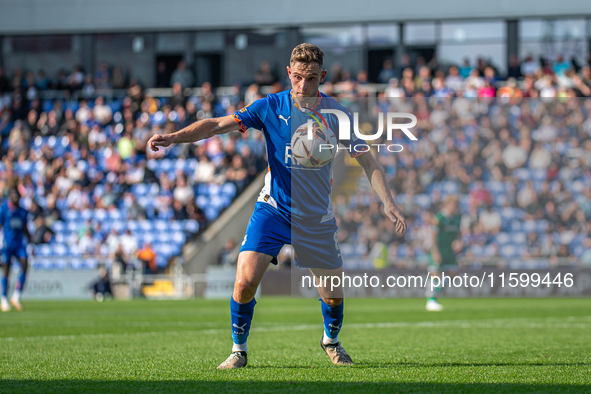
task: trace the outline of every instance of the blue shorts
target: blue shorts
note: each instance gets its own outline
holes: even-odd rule
[[[13,256],[19,259],[27,259],[27,255],[26,248],[23,244],[18,246],[6,246],[2,249],[1,253],[2,257],[2,264],[10,263]]]
[[[266,254],[273,257],[272,263],[277,264],[277,257],[284,244],[290,244],[294,247],[295,265],[301,268],[312,268],[335,269],[341,267],[343,263],[337,239],[337,227],[334,220],[325,224],[301,226],[292,226],[289,219],[269,204],[261,202],[257,202],[247,227],[240,251],[253,251]]]

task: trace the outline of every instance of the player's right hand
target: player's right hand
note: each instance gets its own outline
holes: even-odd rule
[[[149,149],[150,149],[155,152],[159,152],[158,146],[165,147],[171,146],[172,142],[169,136],[160,134],[154,134],[149,140],[147,144]]]
[[[403,215],[400,209],[394,204],[390,204],[386,203],[384,207],[384,210],[387,217],[395,223],[395,229],[396,233],[402,236],[406,231],[407,226]]]

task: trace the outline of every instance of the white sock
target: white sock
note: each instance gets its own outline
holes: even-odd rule
[[[247,352],[247,344],[246,342],[243,344],[238,344],[234,343],[232,348],[232,352],[236,352],[238,351],[243,352]]]
[[[20,290],[16,289],[15,289],[13,293],[12,298],[13,300],[20,301],[20,297],[21,293]]]
[[[338,343],[338,335],[337,338],[331,338],[326,335],[326,331],[323,336],[323,337],[322,341],[324,345],[333,344],[334,344]]]
[[[5,296],[1,296],[1,299],[0,299],[2,303],[8,303],[7,297]]]

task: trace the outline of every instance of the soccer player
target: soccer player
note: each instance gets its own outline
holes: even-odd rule
[[[27,228],[27,220],[28,212],[19,206],[20,194],[16,188],[10,188],[8,201],[0,207],[0,225],[2,226],[4,237],[4,244],[2,250],[2,256],[4,267],[4,275],[2,279],[2,293],[0,303],[0,307],[1,311],[6,312],[10,310],[10,306],[7,298],[9,285],[8,281],[12,257],[17,258],[21,266],[21,270],[16,287],[10,300],[10,302],[17,310],[22,311],[22,306],[20,302],[20,296],[25,282],[28,265],[26,247],[24,240],[25,235],[30,242],[31,236]]]
[[[236,278],[232,297],[230,301],[233,344],[232,353],[217,369],[241,368],[247,365],[247,341],[256,302],[254,296],[268,265],[277,261],[277,256],[284,244],[293,244],[296,265],[310,269],[315,276],[342,272],[342,261],[336,238],[337,229],[331,202],[332,183],[331,176],[332,162],[313,171],[302,171],[291,159],[289,148],[293,131],[307,119],[321,116],[320,107],[338,109],[349,115],[352,124],[352,117],[348,111],[334,100],[320,93],[317,87],[326,77],[327,71],[322,69],[324,53],[315,45],[305,43],[297,46],[292,52],[287,72],[292,85],[292,90],[269,95],[228,116],[201,120],[175,133],[164,135],[154,135],[148,142],[149,148],[154,151],[175,143],[190,143],[235,130],[245,132],[250,128],[261,130],[265,137],[269,169],[265,178],[265,182],[248,225],[238,259]],[[364,169],[374,189],[383,203],[385,213],[396,225],[396,231],[402,235],[406,230],[405,220],[390,194],[383,170],[369,150],[369,145],[352,134],[351,140],[340,140],[349,150]],[[327,288],[319,287],[324,328],[321,346],[334,364],[341,365],[354,364],[338,340],[338,335],[342,326],[344,305],[342,294],[331,293]],[[338,130],[336,115],[325,117],[332,130]],[[305,203],[295,196],[299,192]]]
[[[442,271],[452,271],[450,277],[454,275],[458,268],[453,245],[458,236],[460,229],[461,216],[458,209],[459,200],[457,196],[448,196],[444,202],[441,211],[434,216],[431,221],[433,241],[430,256],[430,264],[428,270],[432,277],[438,277]],[[437,301],[437,296],[441,289],[441,282],[439,286],[432,288],[430,283],[427,287],[426,292],[427,302],[426,311],[439,311],[443,310],[443,306]]]

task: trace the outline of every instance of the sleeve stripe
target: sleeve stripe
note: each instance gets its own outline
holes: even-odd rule
[[[240,118],[234,113],[232,116],[234,119],[234,120],[238,125],[242,133],[246,132],[248,129],[248,128]]]

